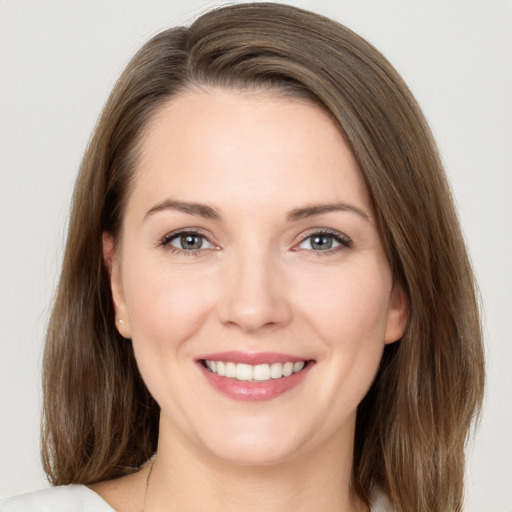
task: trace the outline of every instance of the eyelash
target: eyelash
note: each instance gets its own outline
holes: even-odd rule
[[[181,249],[170,245],[172,241],[182,236],[188,235],[193,236],[200,237],[208,242],[215,247],[209,250],[216,250],[217,246],[212,242],[209,239],[206,235],[199,230],[195,229],[186,229],[183,230],[172,232],[165,235],[160,241],[158,245],[163,247],[165,249],[174,254],[189,256],[196,256],[201,254],[206,249],[199,249],[193,250]]]
[[[314,237],[330,237],[340,245],[324,250],[304,249],[318,256],[322,256],[336,253],[352,246],[352,240],[342,233],[335,231],[323,229],[312,231],[302,238],[299,243],[292,248],[293,252],[301,250],[299,246],[308,240]],[[172,241],[181,236],[187,235],[200,237],[214,246],[213,250],[219,249],[205,234],[198,230],[182,230],[166,234],[160,241],[158,245],[175,254],[190,256],[196,256],[205,251],[207,249],[199,249],[193,250],[181,249],[170,245]]]
[[[352,246],[352,240],[347,236],[342,233],[336,231],[325,229],[311,231],[303,237],[299,243],[295,245],[292,250],[297,251],[302,250],[297,246],[299,246],[309,239],[316,237],[328,237],[340,244],[338,246],[324,250],[304,249],[312,253],[316,256],[327,256],[344,250]]]

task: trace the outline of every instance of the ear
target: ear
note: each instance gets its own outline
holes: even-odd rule
[[[116,321],[116,327],[119,333],[125,338],[131,338],[131,329],[129,320],[128,309],[125,300],[121,276],[119,256],[116,251],[113,237],[110,233],[104,232],[102,236],[103,252],[103,258],[105,266],[109,275],[111,291],[115,310]]]
[[[409,315],[409,299],[402,286],[396,283],[394,283],[392,288],[388,310],[385,338],[385,343],[388,344],[392,343],[400,339],[404,334]]]

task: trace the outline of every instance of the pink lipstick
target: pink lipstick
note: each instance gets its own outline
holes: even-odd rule
[[[199,368],[210,384],[218,391],[232,399],[244,401],[261,401],[273,399],[298,385],[305,377],[314,364],[314,360],[308,360],[294,355],[270,352],[250,353],[233,351],[229,352],[206,354],[196,359]]]

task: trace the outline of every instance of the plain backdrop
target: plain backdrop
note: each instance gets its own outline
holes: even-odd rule
[[[5,496],[47,486],[39,460],[40,365],[44,333],[62,254],[71,192],[81,156],[106,97],[127,60],[150,36],[172,25],[187,24],[217,2],[182,0],[0,0],[0,495]],[[406,80],[422,106],[440,146],[478,279],[484,304],[488,378],[484,412],[478,432],[468,448],[467,511],[512,512],[512,400],[511,367],[512,357],[512,136],[512,0],[296,0],[290,3],[333,17],[364,36],[386,55]]]

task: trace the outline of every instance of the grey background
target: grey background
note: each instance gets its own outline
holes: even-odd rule
[[[94,0],[82,1],[50,0],[0,0],[0,495],[5,496],[47,486],[39,461],[40,363],[45,326],[61,259],[70,197],[80,158],[107,95],[127,60],[150,36],[167,27],[187,23],[217,2],[181,0]],[[401,72],[421,104],[437,138],[453,189],[484,301],[488,376],[486,400],[481,425],[468,451],[467,511],[512,511],[509,491],[512,484],[512,387],[511,383],[512,339],[510,325],[512,309],[512,0],[447,0],[297,0],[290,3],[331,16],[355,30],[379,48]]]

